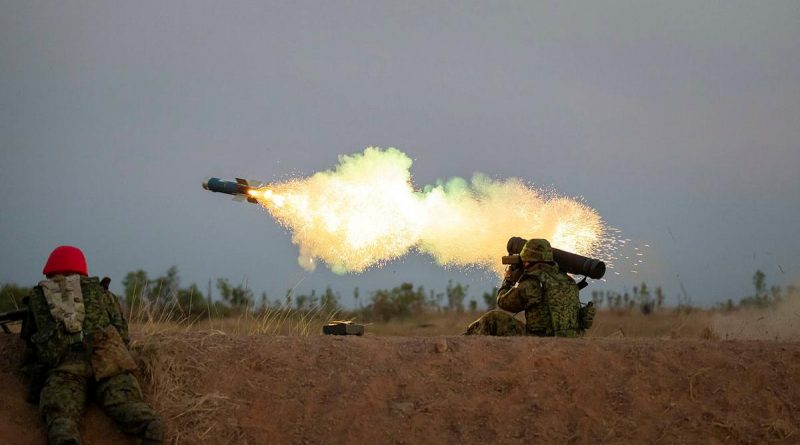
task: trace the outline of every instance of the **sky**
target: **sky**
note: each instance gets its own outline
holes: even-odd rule
[[[0,282],[35,285],[50,250],[65,243],[85,251],[91,275],[110,276],[117,291],[126,272],[142,268],[155,277],[177,264],[183,285],[224,277],[278,299],[291,287],[300,293],[332,286],[351,305],[354,286],[363,293],[409,281],[443,291],[449,279],[467,284],[474,299],[498,283],[491,272],[440,268],[431,258],[415,253],[363,274],[337,275],[322,267],[310,273],[300,268],[290,234],[259,208],[202,190],[200,181],[209,176],[275,181],[335,167],[339,155],[360,152],[367,146],[396,147],[412,157],[415,186],[481,171],[493,178],[514,177],[582,199],[645,253],[645,262],[634,275],[627,268],[588,289],[629,290],[641,281],[662,286],[670,303],[683,292],[696,304],[707,305],[752,294],[752,275],[759,268],[772,286],[800,282],[800,46],[800,3],[793,1],[526,2],[415,1],[257,2],[173,1],[113,2],[0,1]]]

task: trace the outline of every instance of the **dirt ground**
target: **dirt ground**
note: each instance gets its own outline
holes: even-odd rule
[[[648,443],[653,444],[800,443],[800,342],[590,338],[578,339],[435,337],[276,337],[231,335],[218,332],[161,334],[136,341],[142,367],[140,374],[148,399],[162,412],[169,429],[169,443],[316,444],[373,443],[387,444],[524,443]],[[0,436],[3,444],[45,444],[45,433],[36,408],[24,402],[25,385],[17,367],[21,347],[15,336],[0,335]],[[83,432],[86,444],[136,443],[123,437],[102,413],[92,407],[84,421]]]

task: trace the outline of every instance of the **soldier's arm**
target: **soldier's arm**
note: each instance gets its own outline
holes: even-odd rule
[[[130,341],[128,330],[128,323],[122,311],[119,299],[110,291],[104,289],[103,293],[106,299],[106,304],[111,323],[117,329],[125,343],[128,344]]]
[[[525,309],[527,299],[524,294],[525,287],[523,283],[519,283],[504,289],[502,288],[498,291],[497,300],[497,306],[502,309],[507,311],[516,313]]]
[[[498,291],[497,306],[509,312],[519,312],[525,310],[531,302],[541,299],[541,288],[538,281],[532,277],[527,277],[519,281],[518,284],[505,291]]]

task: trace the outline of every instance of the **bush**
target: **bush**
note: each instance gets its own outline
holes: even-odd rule
[[[0,312],[6,312],[15,310],[21,307],[23,299],[29,295],[31,291],[31,287],[21,287],[11,283],[3,285],[0,289]]]

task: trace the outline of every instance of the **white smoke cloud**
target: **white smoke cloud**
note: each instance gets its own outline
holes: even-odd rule
[[[257,199],[273,217],[292,232],[292,240],[300,249],[299,264],[311,270],[319,259],[337,273],[360,272],[404,255],[414,249],[430,255],[440,264],[450,266],[480,266],[500,271],[499,257],[505,253],[506,240],[512,236],[549,239],[554,247],[586,255],[592,255],[608,235],[601,217],[597,212],[580,201],[540,191],[515,178],[494,180],[477,173],[471,181],[455,178],[418,189],[413,187],[410,170],[413,161],[400,150],[370,147],[358,154],[341,156],[335,169],[317,173],[309,177],[271,184]]]

